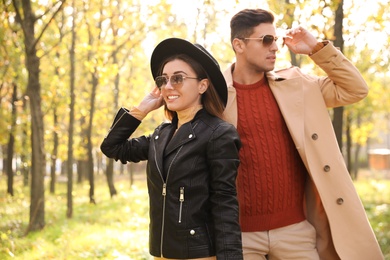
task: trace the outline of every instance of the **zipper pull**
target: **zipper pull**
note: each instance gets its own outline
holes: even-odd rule
[[[163,184],[162,195],[165,196],[166,196],[166,183]]]
[[[180,187],[180,193],[179,200],[180,202],[184,202],[184,187]]]
[[[180,187],[179,199],[180,203],[179,214],[179,218],[178,223],[181,223],[182,221],[182,213],[184,198],[184,187]]]

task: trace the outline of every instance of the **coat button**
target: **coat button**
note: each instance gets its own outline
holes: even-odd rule
[[[195,230],[190,230],[190,234],[193,235],[195,235]]]
[[[156,141],[159,137],[160,136],[155,136],[155,139]]]
[[[191,139],[193,136],[193,134],[188,134],[190,135],[187,137]]]
[[[338,205],[342,205],[344,202],[343,198],[338,198],[336,201]]]
[[[330,166],[329,165],[325,165],[323,169],[325,172],[329,172],[330,170]]]
[[[311,136],[313,140],[317,140],[318,139],[318,135],[315,133],[313,134],[311,135],[313,136]]]

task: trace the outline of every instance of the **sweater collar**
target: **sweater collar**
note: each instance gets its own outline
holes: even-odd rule
[[[191,121],[195,116],[197,112],[203,108],[204,107],[200,104],[199,104],[177,112],[178,119],[177,128],[178,129],[184,124]]]

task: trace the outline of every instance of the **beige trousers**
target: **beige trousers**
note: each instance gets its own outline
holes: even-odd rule
[[[244,259],[247,260],[286,260],[290,259],[309,260],[319,260],[319,256],[316,247],[316,232],[313,226],[306,220],[299,223],[268,231],[256,232],[243,232],[242,235],[243,249]]]

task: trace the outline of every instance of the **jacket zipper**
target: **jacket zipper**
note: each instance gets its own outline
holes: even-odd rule
[[[184,187],[180,187],[180,193],[179,197],[180,205],[179,214],[179,218],[178,222],[181,223],[182,221],[182,208],[184,200]]]
[[[107,134],[108,137],[108,135],[117,124],[122,118],[127,112],[128,114],[128,111],[124,108],[122,109],[126,111],[125,112],[121,114],[121,116],[114,122],[112,126],[109,130]],[[119,111],[118,112],[119,114]]]
[[[163,200],[163,210],[162,219],[161,236],[160,253],[162,258],[164,258],[163,255],[163,241],[164,235],[163,237],[165,221],[165,216],[166,198],[166,187],[167,185],[164,181],[163,186],[162,192]]]
[[[162,254],[163,248],[163,238],[165,219],[165,213],[166,195],[166,189],[167,185],[165,180],[164,179],[161,171],[158,165],[157,160],[157,156],[155,146],[154,148],[154,152],[156,167],[160,175],[161,179],[163,183],[162,192],[163,200],[162,219],[162,223],[160,241],[160,254],[163,259],[163,252]],[[168,175],[167,178],[168,180]]]
[[[175,159],[181,150],[182,148],[181,146],[179,150],[178,150],[175,156],[172,160],[170,165],[168,169],[166,180],[164,180],[161,170],[158,165],[157,162],[157,156],[155,146],[154,149],[156,166],[160,174],[161,179],[163,183],[162,192],[163,200],[162,219],[161,233],[160,242],[160,253],[162,258],[164,258],[163,253],[163,246],[164,234],[165,218],[166,198],[167,188],[167,184],[170,171],[172,164]]]

